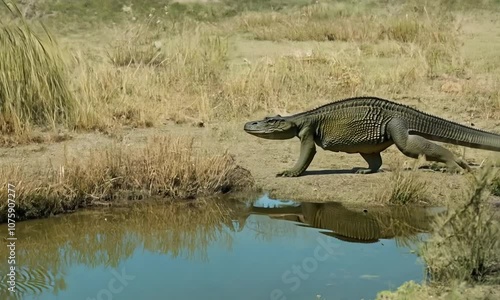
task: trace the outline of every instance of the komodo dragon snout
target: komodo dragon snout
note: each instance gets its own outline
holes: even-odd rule
[[[271,117],[267,117],[261,120],[252,121],[245,123],[244,128],[245,132],[256,136],[261,138],[277,140],[285,139],[289,139],[293,138],[297,136],[297,127],[294,123],[279,115]]]

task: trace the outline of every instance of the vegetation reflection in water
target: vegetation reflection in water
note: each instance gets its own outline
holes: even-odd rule
[[[30,299],[35,296],[39,299],[107,299],[112,294],[114,299],[135,299],[139,298],[162,299],[166,297],[175,299],[262,299],[277,295],[278,299],[315,299],[317,294],[325,295],[325,299],[374,297],[378,290],[397,286],[406,280],[422,278],[422,267],[408,249],[398,247],[409,247],[428,230],[430,215],[425,209],[399,207],[347,208],[338,203],[300,203],[276,201],[264,197],[255,202],[230,199],[168,204],[142,203],[131,207],[82,212],[41,220],[26,221],[16,225],[20,243],[17,252],[17,264],[21,269],[17,277],[18,299]],[[306,262],[321,244],[331,246],[335,253],[323,261]],[[296,276],[293,267],[303,264],[314,271]],[[119,276],[120,272],[133,279],[130,283]],[[6,299],[5,289],[2,285],[0,299]],[[0,255],[6,257],[6,248],[1,248]],[[6,270],[6,265],[2,262],[2,275]],[[381,242],[377,243],[380,239],[395,239]],[[185,289],[192,284],[197,288]],[[115,279],[110,290],[109,283]]]

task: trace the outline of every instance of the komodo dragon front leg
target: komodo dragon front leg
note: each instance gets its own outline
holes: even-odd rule
[[[305,130],[302,130],[298,135],[301,142],[300,153],[299,159],[294,166],[290,169],[280,172],[275,176],[279,177],[296,177],[301,175],[308,167],[312,161],[316,153],[316,149],[313,135]]]
[[[456,157],[452,152],[447,149],[428,140],[423,137],[416,135],[410,135],[407,124],[403,119],[394,118],[387,124],[387,133],[401,152],[407,156],[413,158],[417,158],[421,155],[424,155],[427,161],[433,161],[447,163],[448,171],[455,172],[459,171],[460,167],[468,171],[471,170],[467,163],[461,159]]]

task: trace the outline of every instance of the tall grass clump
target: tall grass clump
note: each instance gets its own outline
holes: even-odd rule
[[[121,197],[133,199],[154,196],[178,199],[190,199],[200,196],[208,196],[227,192],[252,185],[253,181],[249,172],[237,166],[233,158],[227,152],[218,155],[201,153],[194,150],[193,139],[167,137],[151,138],[143,149],[131,149],[118,145],[92,152],[87,159],[69,158],[61,165],[44,168],[45,171],[36,172],[16,166],[9,167],[0,174],[0,196],[7,198],[7,182],[16,185],[17,214],[19,220],[46,216],[94,204],[94,202],[111,201]],[[5,221],[6,202],[1,204],[2,217],[0,223]]]
[[[196,86],[201,84],[205,89],[211,85],[219,86],[223,78],[223,74],[227,68],[228,52],[229,44],[227,38],[212,32],[208,29],[202,27],[192,31],[188,31],[184,32],[172,40],[172,44],[167,49],[167,59],[169,63],[166,67],[166,71],[169,75],[169,78],[179,86],[192,91],[199,92]]]
[[[463,199],[455,199],[460,202],[450,206],[447,214],[435,220],[434,233],[421,249],[421,255],[426,264],[427,271],[430,281],[435,283],[448,284],[453,281],[470,283],[489,282],[500,283],[500,225],[496,211],[488,200],[491,182],[499,171],[490,167],[486,167],[477,175],[472,178],[470,190],[465,195]]]
[[[44,39],[40,38],[22,18],[19,22],[13,22],[0,21],[0,131],[5,134],[24,134],[34,126],[55,126],[62,123],[67,124],[71,123],[75,108],[75,100],[70,90],[64,62],[60,54],[55,41],[48,31],[44,30]],[[19,13],[8,7],[14,15]]]

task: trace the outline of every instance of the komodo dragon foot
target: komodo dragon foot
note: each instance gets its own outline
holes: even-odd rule
[[[297,177],[301,175],[301,172],[300,172],[293,170],[285,170],[276,174],[276,177]]]

